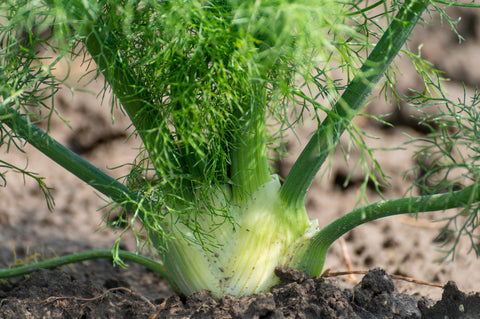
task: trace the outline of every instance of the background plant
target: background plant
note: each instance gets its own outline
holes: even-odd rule
[[[254,229],[257,236],[249,237],[253,244],[264,241],[281,241],[280,255],[271,265],[288,264],[319,276],[329,245],[349,229],[370,220],[395,214],[465,207],[464,215],[473,217],[462,229],[475,238],[477,191],[474,177],[469,185],[446,193],[404,198],[367,205],[346,215],[317,233],[316,226],[308,221],[304,203],[306,191],[329,154],[333,151],[341,135],[346,129],[369,155],[352,120],[364,105],[374,86],[383,76],[427,6],[441,10],[441,5],[470,5],[424,1],[390,2],[348,2],[326,1],[319,5],[305,1],[293,3],[280,1],[248,2],[148,2],[12,1],[3,5],[6,22],[2,28],[2,99],[3,144],[22,145],[22,137],[114,201],[113,208],[120,206],[125,208],[116,223],[130,225],[138,236],[144,236],[161,257],[169,273],[158,263],[155,269],[173,280],[186,294],[199,289],[215,279],[215,273],[198,283],[183,283],[188,279],[199,276],[188,265],[191,261],[212,263],[218,255],[233,254],[233,264],[240,258],[255,259],[252,247],[228,252],[224,246],[230,236]],[[92,71],[103,75],[143,142],[144,147],[124,184],[115,181],[54,141],[32,124],[55,116],[53,96],[66,79],[58,79],[51,70],[65,56],[84,59],[92,65]],[[281,137],[285,130],[301,122],[301,117],[307,108],[318,119],[319,127],[281,186],[271,175],[272,171],[267,154],[268,136]],[[419,93],[411,100],[423,106],[431,102],[453,105],[443,94],[431,96],[428,89],[434,87],[443,92],[430,70],[419,64],[421,73],[431,76],[425,80],[426,92]],[[237,294],[266,289],[274,280],[271,268],[257,288],[229,287],[219,289],[216,294]],[[435,128],[432,141],[435,148],[423,148],[420,153],[436,152],[443,155],[445,146]],[[36,52],[42,47],[55,53],[56,59],[46,60]],[[345,71],[348,86],[331,75],[338,69]],[[265,122],[267,118],[277,120],[277,131],[268,131]],[[135,255],[115,250],[116,255],[131,260]],[[253,203],[252,198],[258,197],[274,206]],[[462,104],[465,110],[474,109],[477,99],[475,95],[472,105]],[[142,229],[133,228],[135,218],[141,220]],[[367,172],[368,178],[379,184],[373,172]],[[384,21],[390,26],[384,31],[381,26]],[[297,115],[291,119],[292,110],[300,110]],[[383,13],[378,16],[373,13],[380,8]],[[42,179],[37,179],[47,195]]]

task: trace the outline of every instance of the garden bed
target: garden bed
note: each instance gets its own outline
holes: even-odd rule
[[[176,318],[332,318],[394,318],[398,319],[429,318],[477,318],[480,313],[480,293],[468,295],[458,290],[454,282],[449,282],[444,286],[441,300],[432,300],[428,298],[400,293],[395,288],[392,278],[383,269],[375,269],[367,273],[358,285],[351,289],[343,289],[338,287],[333,280],[320,278],[312,279],[308,275],[292,269],[278,269],[277,273],[283,282],[273,288],[267,293],[237,298],[227,296],[217,300],[213,299],[210,293],[204,290],[185,298],[175,294],[168,297],[151,300],[127,287],[123,283],[111,278],[105,278],[104,285],[97,285],[90,281],[77,279],[73,276],[59,270],[38,270],[28,278],[11,285],[0,286],[0,318],[13,318]]]

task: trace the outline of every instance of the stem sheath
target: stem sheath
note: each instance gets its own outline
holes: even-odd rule
[[[265,117],[266,107],[266,89],[258,83],[252,93],[251,101],[246,112],[249,115],[244,119],[239,119],[242,123],[242,130],[235,137],[235,143],[232,149],[232,155],[231,178],[233,185],[233,197],[236,202],[246,202],[249,197],[262,185],[270,181],[270,175],[267,155],[266,138],[266,121]],[[243,114],[238,116],[243,117]]]

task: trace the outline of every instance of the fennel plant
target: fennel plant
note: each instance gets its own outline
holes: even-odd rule
[[[478,167],[475,156],[466,158],[460,163],[447,156],[447,149],[460,139],[478,155],[475,116],[478,105],[478,94],[470,101],[456,102],[448,100],[440,83],[439,75],[419,58],[408,52],[424,77],[425,87],[435,91],[416,92],[409,102],[419,105],[446,104],[451,112],[438,114],[430,119],[445,130],[432,129],[430,144],[418,153],[436,154],[444,172],[455,167],[465,167],[464,178],[469,182],[456,189],[447,174],[429,194],[388,200],[366,205],[347,214],[320,230],[317,222],[309,220],[305,206],[306,191],[345,131],[355,132],[353,118],[361,111],[371,93],[384,76],[426,10],[436,10],[453,23],[444,13],[445,6],[478,6],[472,2],[413,0],[398,1],[278,0],[240,1],[160,0],[6,0],[1,5],[0,98],[1,143],[21,147],[24,140],[112,200],[112,213],[119,214],[113,228],[126,223],[144,244],[150,246],[161,262],[121,250],[117,240],[112,251],[92,251],[45,261],[34,265],[1,271],[1,278],[22,274],[39,267],[51,267],[91,258],[111,258],[141,263],[164,276],[176,290],[187,295],[208,288],[216,298],[226,295],[237,296],[265,291],[278,282],[273,270],[279,266],[292,266],[314,276],[320,276],[329,246],[346,232],[368,221],[397,214],[415,213],[461,207],[463,216],[470,216],[460,230],[474,238],[478,220]],[[35,125],[55,115],[54,97],[60,85],[66,85],[66,79],[56,77],[53,71],[60,60],[68,57],[82,59],[96,75],[105,77],[105,90],[113,90],[116,100],[112,107],[120,107],[129,118],[143,146],[125,181],[115,180],[56,141]],[[306,109],[318,120],[318,127],[285,179],[280,181],[269,158],[269,146],[281,143],[284,132],[299,124]],[[36,178],[49,200],[48,189],[43,180],[24,170],[20,172]],[[347,83],[337,80],[333,74],[339,70],[344,72]],[[39,53],[47,49],[55,55],[47,60]],[[446,128],[451,126],[458,131],[453,138]],[[2,162],[2,166],[19,171],[13,164]],[[142,229],[134,229],[135,221],[141,221]]]

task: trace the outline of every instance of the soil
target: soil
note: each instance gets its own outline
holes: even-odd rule
[[[438,212],[412,216],[396,216],[364,225],[348,233],[330,249],[325,268],[334,271],[347,270],[346,256],[355,270],[373,269],[362,278],[357,275],[328,278],[312,278],[290,269],[280,269],[276,272],[283,282],[267,293],[248,297],[213,299],[206,290],[186,298],[176,295],[160,277],[138,265],[131,264],[127,268],[113,267],[111,260],[88,261],[55,270],[39,270],[28,276],[0,281],[0,318],[321,318],[480,318],[480,293],[463,293],[480,290],[480,262],[473,253],[468,254],[470,242],[461,240],[455,254],[455,261],[436,262],[445,255],[439,245],[443,240],[439,235],[445,213]],[[37,185],[32,180],[10,173],[6,175],[8,187],[0,189],[0,268],[87,250],[111,248],[118,235],[111,229],[103,227],[102,220],[108,209],[102,196],[27,145],[24,153],[13,151],[1,154],[1,159],[39,173],[52,189],[56,204],[54,210],[50,212]],[[54,137],[115,178],[127,175],[129,168],[123,164],[134,160],[139,142],[131,133],[128,122],[120,111],[113,111],[115,121],[112,125],[109,93],[99,95],[82,92],[70,93],[62,90],[56,98],[58,113],[71,122],[52,121],[50,128]],[[463,96],[463,82],[468,96],[480,82],[480,10],[452,8],[449,12],[454,17],[463,16],[457,28],[466,40],[460,44],[455,34],[434,15],[428,19],[432,23],[417,27],[408,46],[414,51],[423,42],[422,55],[452,80],[446,84],[452,98]],[[396,125],[392,129],[366,118],[357,122],[366,133],[379,138],[367,138],[367,144],[376,149],[375,156],[389,178],[390,187],[383,189],[385,198],[401,197],[412,183],[412,176],[402,174],[415,165],[414,149],[404,143],[411,137],[425,137],[426,131],[410,116],[416,113],[402,102],[399,109],[393,100],[388,104],[379,99],[371,102],[365,112],[390,114],[386,119]],[[333,156],[328,169],[321,173],[308,193],[307,208],[312,219],[318,219],[321,227],[356,207],[358,190],[362,180],[362,170],[354,169],[355,161],[361,154],[353,148],[351,157],[346,161],[341,151]],[[286,174],[316,124],[306,122],[306,127],[288,138],[287,149],[293,155],[282,160],[277,168],[280,175]],[[401,95],[408,94],[410,88],[419,89],[420,82],[407,59],[401,58],[395,61],[402,74],[397,77],[397,91]],[[395,279],[396,274],[439,285],[444,289]],[[120,244],[124,250],[136,251],[135,240],[128,233]],[[95,93],[100,92],[101,80],[91,82],[83,78],[86,88]],[[70,73],[80,75],[85,72],[80,65],[72,63]],[[368,201],[381,199],[373,189],[367,188]],[[344,135],[340,148],[349,146],[350,138]],[[68,84],[77,84],[73,77]],[[348,187],[343,183],[350,177]]]
[[[216,301],[208,290],[203,290],[186,298],[175,294],[166,298],[157,299],[152,301],[117,282],[106,281],[103,286],[94,285],[91,281],[79,280],[59,270],[38,270],[27,278],[8,288],[7,292],[0,291],[0,298],[5,295],[1,301],[0,318],[142,318],[283,318],[366,318],[390,318],[403,319],[426,318],[478,318],[480,313],[480,293],[468,295],[460,291],[452,281],[445,285],[442,300],[435,302],[425,297],[413,296],[396,291],[392,278],[382,269],[370,270],[353,289],[341,289],[329,280],[311,277],[294,269],[277,269],[277,275],[282,279],[282,283],[274,287],[267,293],[236,298],[227,296]]]

